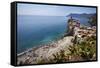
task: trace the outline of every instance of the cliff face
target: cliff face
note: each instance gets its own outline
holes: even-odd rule
[[[89,16],[89,20],[88,23],[92,26],[96,26],[97,24],[96,18],[97,20],[96,15],[95,13],[94,16],[93,14],[90,18]]]
[[[66,22],[68,23],[67,28],[68,28],[64,36],[73,36],[74,34],[74,28],[76,24],[76,23],[75,19],[70,19]]]

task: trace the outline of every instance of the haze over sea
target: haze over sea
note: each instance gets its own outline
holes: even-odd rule
[[[62,16],[41,16],[37,15],[37,16],[32,15],[34,16],[30,15],[18,15],[17,20],[18,21],[17,24],[17,53],[20,53],[30,48],[38,46],[45,44],[47,44],[58,39],[64,34],[67,29],[67,21],[69,18],[70,17]],[[81,24],[88,25],[88,19],[86,18],[82,18],[83,17],[79,18],[75,18],[79,20]]]

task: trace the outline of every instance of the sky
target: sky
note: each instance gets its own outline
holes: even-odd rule
[[[20,15],[37,15],[50,16],[66,16],[72,13],[76,13],[80,14],[85,13],[89,14],[92,13],[96,13],[96,8],[90,7],[83,7],[69,6],[64,6],[50,5],[46,5],[34,4],[30,4],[18,3],[17,6],[17,14]]]

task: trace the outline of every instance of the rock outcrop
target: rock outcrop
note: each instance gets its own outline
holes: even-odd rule
[[[72,16],[67,22],[68,26],[67,24],[67,30],[64,36],[73,36],[74,34],[74,29],[76,25],[77,27],[78,20],[72,19]]]

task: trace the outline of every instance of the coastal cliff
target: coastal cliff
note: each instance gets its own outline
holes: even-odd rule
[[[35,48],[34,47],[25,52],[22,52],[24,53],[18,55],[18,59],[16,60],[18,60],[17,64],[19,65],[28,64],[37,64],[52,63],[70,62],[71,61],[83,61],[92,60],[96,60],[96,26],[88,27],[89,26],[84,27],[80,27],[79,21],[75,21],[77,20],[70,18],[72,19],[70,19],[67,21],[68,25],[67,27],[68,29],[65,34],[64,37],[59,40],[56,41],[49,44],[43,45],[39,47]]]
[[[71,17],[72,18],[68,19],[67,24],[67,29],[65,34],[64,37],[67,36],[73,36],[74,34],[74,28],[76,27],[80,27],[80,24],[78,20],[74,19]]]

